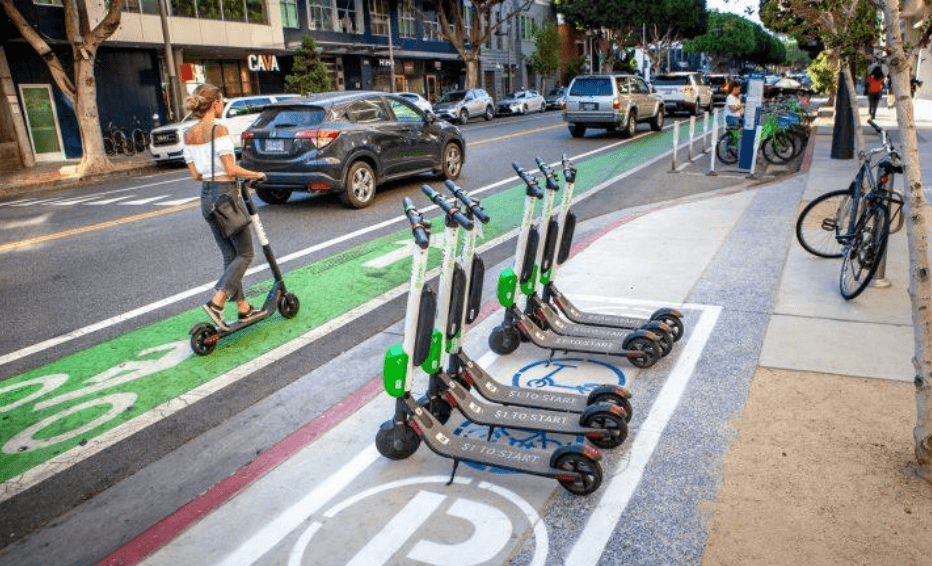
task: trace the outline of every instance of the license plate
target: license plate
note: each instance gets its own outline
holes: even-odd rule
[[[284,152],[284,140],[266,140],[265,145],[265,150],[268,152]]]
[[[582,103],[581,106],[582,106],[582,110],[591,110],[589,111],[597,110],[598,106],[598,103]]]

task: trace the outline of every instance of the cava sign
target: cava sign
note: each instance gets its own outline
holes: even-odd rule
[[[247,56],[247,65],[250,70],[255,72],[264,71],[280,71],[280,69],[276,56],[270,54],[266,55],[256,54],[251,54]]]

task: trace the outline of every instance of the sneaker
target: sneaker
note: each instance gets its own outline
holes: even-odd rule
[[[250,306],[249,310],[246,313],[242,312],[238,313],[238,320],[241,321],[247,320],[256,316],[262,312],[260,310],[255,308],[254,306]]]
[[[209,301],[203,305],[204,309],[217,326],[223,329],[228,328],[224,319],[224,308],[215,304],[211,301]]]

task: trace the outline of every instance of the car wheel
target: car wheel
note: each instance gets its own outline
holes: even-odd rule
[[[272,205],[284,204],[289,198],[292,193],[292,191],[288,189],[278,189],[261,187],[256,189],[256,194],[258,198],[267,204]]]
[[[658,108],[656,113],[652,119],[651,118],[650,126],[653,131],[661,131],[664,124],[665,112],[664,108],[661,104]]]
[[[690,115],[694,116],[698,116],[700,108],[700,100],[697,98],[695,102],[690,109]]]
[[[572,137],[577,138],[583,137],[586,131],[586,126],[577,124],[572,124],[568,127]]]
[[[494,116],[494,110],[491,106],[487,106],[484,116],[485,120],[488,121],[492,120]]]
[[[539,112],[541,113],[545,113],[547,109],[547,105],[544,103],[540,105]]]
[[[366,207],[371,203],[374,197],[376,189],[376,179],[375,174],[371,166],[366,161],[356,161],[348,169],[344,185],[344,192],[340,195],[342,203],[346,206],[358,209]]]
[[[637,126],[636,117],[636,111],[633,109],[628,112],[628,116],[625,128],[622,131],[622,136],[626,138],[631,138],[635,134]]]
[[[463,155],[461,149],[457,143],[453,142],[448,142],[444,147],[441,154],[441,176],[446,179],[453,180],[457,179],[462,169],[463,161]]]
[[[467,123],[469,119],[469,115],[468,110],[464,108],[460,111],[459,120],[461,124],[465,124]]]

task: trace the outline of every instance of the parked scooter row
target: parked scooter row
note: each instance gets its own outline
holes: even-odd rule
[[[614,448],[624,443],[631,414],[630,392],[620,386],[600,385],[588,395],[532,391],[502,384],[466,355],[461,349],[467,325],[476,319],[481,301],[484,266],[476,251],[476,223],[490,221],[480,203],[450,181],[446,185],[455,198],[445,198],[426,185],[421,189],[444,213],[443,247],[438,295],[424,282],[432,227],[408,198],[403,203],[414,237],[412,270],[405,322],[404,342],[387,351],[384,369],[384,389],[397,400],[393,418],[383,423],[375,438],[378,451],[389,459],[404,459],[415,453],[422,439],[434,452],[454,460],[453,476],[460,461],[490,465],[525,473],[554,478],[571,493],[584,496],[597,490],[601,482],[600,452],[590,445],[571,444],[579,434],[600,448]],[[572,230],[563,230],[563,221],[567,218],[570,198],[564,198],[561,215],[553,215],[553,196],[560,186],[551,170],[538,160],[547,180],[548,195],[544,202],[541,226],[546,222],[549,231],[542,249],[538,250],[537,228],[532,226],[534,200],[544,196],[535,178],[515,164],[515,169],[525,182],[527,194],[514,267],[500,277],[497,295],[506,309],[506,324],[493,331],[490,344],[507,343],[502,353],[514,351],[522,337],[551,350],[623,355],[640,367],[650,367],[682,334],[682,318],[676,310],[658,311],[648,320],[609,318],[615,324],[598,326],[563,320],[535,293],[538,279],[545,287],[543,296],[555,296],[546,287],[553,284],[557,264],[569,257],[561,233],[572,239]],[[497,427],[546,432],[564,440],[565,444],[554,451],[495,443],[492,434]],[[455,408],[470,422],[489,426],[485,441],[460,437],[446,424]],[[411,395],[411,385],[416,365],[429,375],[427,395],[416,401]],[[528,298],[526,311],[516,307],[515,295],[518,285]],[[575,168],[564,158],[564,173],[569,187],[575,180]],[[456,261],[456,245],[465,230],[460,261]],[[629,330],[618,322],[639,326]],[[555,257],[557,241],[562,253]]]

